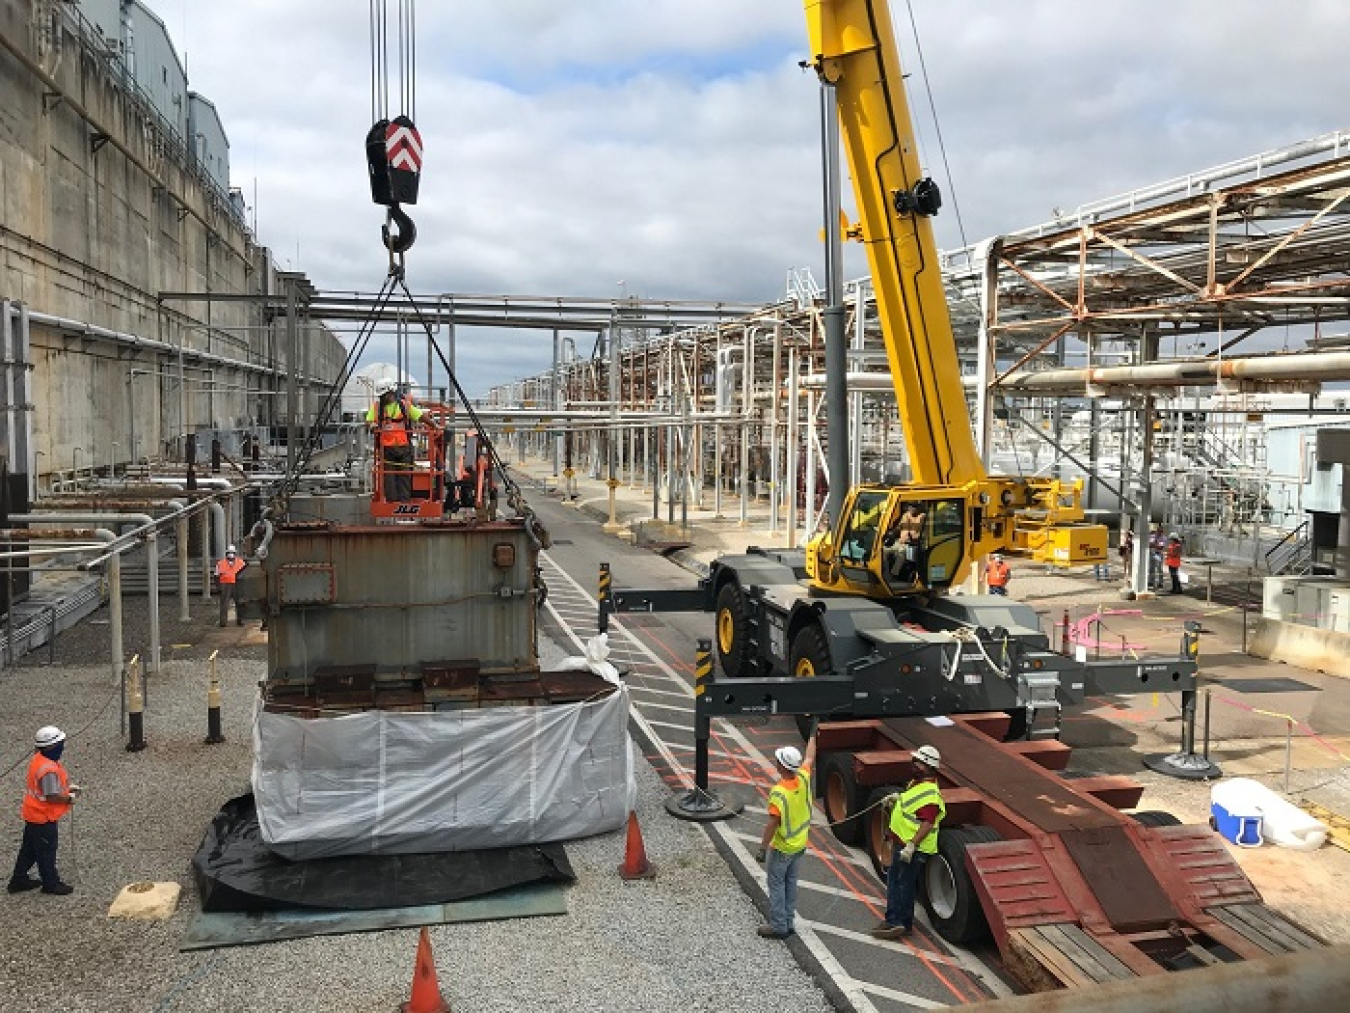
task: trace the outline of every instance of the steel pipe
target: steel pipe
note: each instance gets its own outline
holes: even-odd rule
[[[1325,381],[1350,380],[1350,352],[1338,351],[1239,357],[1226,359],[1187,360],[1128,366],[1020,371],[1004,379],[999,386],[1020,393],[1082,392],[1090,388],[1208,386],[1231,380],[1287,381],[1308,380]]]

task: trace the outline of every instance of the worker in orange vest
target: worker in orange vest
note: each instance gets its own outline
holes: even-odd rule
[[[35,752],[27,771],[21,814],[25,824],[21,846],[6,890],[12,894],[40,888],[44,894],[69,895],[74,889],[62,881],[56,866],[58,843],[58,821],[69,812],[80,787],[69,783],[68,773],[60,762],[66,738],[65,732],[54,726],[44,726],[35,735]],[[27,873],[36,864],[41,880],[31,879]]]
[[[236,547],[232,544],[227,547],[226,556],[217,562],[215,569],[218,585],[220,605],[219,616],[219,626],[224,627],[227,623],[229,604],[234,601],[236,620],[239,626],[243,625],[237,594],[237,579],[239,574],[247,565],[245,561],[237,555]]]
[[[990,593],[1001,596],[1007,596],[1007,587],[1011,574],[1010,569],[1001,554],[994,553],[987,564],[985,573],[986,581]]]
[[[409,434],[412,426],[421,422],[426,413],[408,398],[398,396],[396,383],[391,379],[383,379],[375,384],[374,391],[378,399],[366,412],[366,423],[375,431],[383,462],[384,480],[384,497],[386,501],[403,502],[412,498],[412,476],[415,460]]]
[[[1171,594],[1183,594],[1179,574],[1182,557],[1182,543],[1177,533],[1172,533],[1168,540],[1165,552],[1164,562],[1169,572],[1171,583]]]

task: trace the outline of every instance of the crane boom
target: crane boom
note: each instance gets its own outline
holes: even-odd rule
[[[936,186],[923,178],[888,7],[874,0],[805,0],[813,65],[823,80],[834,86],[841,125],[897,403],[915,483],[926,485],[958,486],[987,477],[973,436],[930,217]]]

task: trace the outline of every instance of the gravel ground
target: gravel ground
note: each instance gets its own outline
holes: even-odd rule
[[[193,602],[194,626],[165,621],[166,665],[152,682],[146,720],[147,751],[126,753],[107,667],[106,610],[59,637],[53,666],[45,648],[0,675],[0,765],[18,764],[0,778],[0,795],[13,801],[0,827],[1,861],[11,862],[21,834],[16,810],[31,736],[38,726],[56,722],[72,735],[64,760],[86,792],[62,832],[59,866],[77,891],[65,899],[34,893],[0,897],[0,1008],[87,1011],[282,1010],[288,1013],[393,1010],[408,997],[416,948],[416,930],[398,930],[181,954],[176,943],[199,907],[188,864],[220,802],[247,789],[250,759],[249,724],[256,683],[266,673],[263,646],[229,646],[239,635],[214,627],[214,603]],[[784,993],[806,1013],[832,1008],[783,945],[754,935],[761,918],[701,828],[665,816],[665,789],[649,765],[639,762],[639,814],[648,856],[660,869],[656,880],[626,883],[617,876],[625,839],[620,831],[567,845],[578,882],[568,891],[568,916],[432,927],[431,935],[442,991],[455,1011],[550,1011],[780,1010]],[[185,888],[178,912],[164,924],[107,919],[106,909],[122,886],[138,880],[177,881]],[[219,645],[226,744],[205,746],[207,657]],[[128,655],[146,646],[146,602],[129,598],[125,626]]]

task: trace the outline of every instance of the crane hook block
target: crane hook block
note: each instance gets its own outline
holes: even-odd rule
[[[421,137],[412,120],[401,114],[389,123],[386,128],[385,144],[390,196],[395,204],[416,204],[423,154]]]
[[[389,121],[382,119],[374,124],[366,136],[365,145],[372,200],[376,204],[387,206],[394,202],[391,195],[386,148],[386,136]]]
[[[388,225],[382,226],[382,235],[384,244],[391,253],[400,255],[406,253],[413,245],[416,239],[416,227],[412,220],[401,208],[397,203],[390,203],[389,208],[389,215],[397,227],[397,232],[392,231]]]

